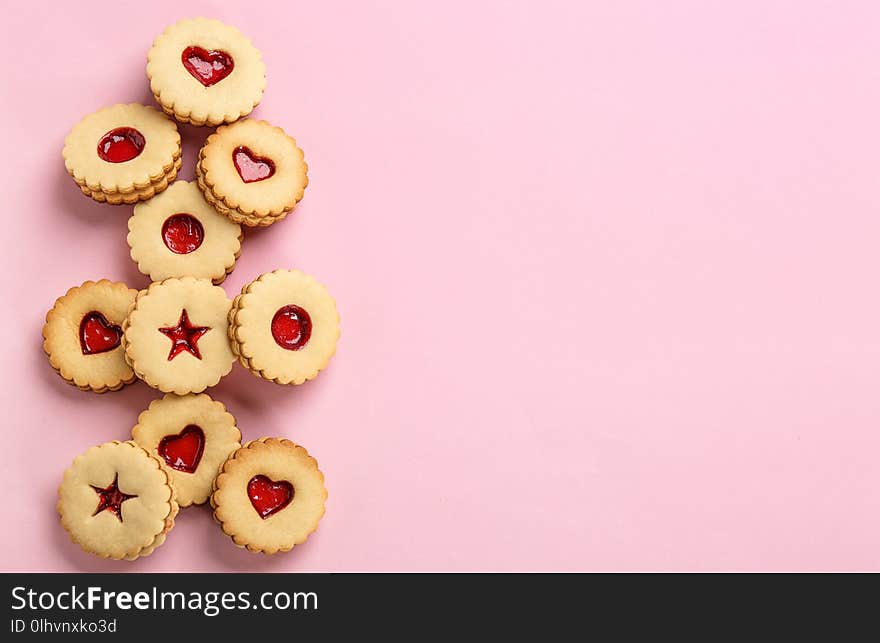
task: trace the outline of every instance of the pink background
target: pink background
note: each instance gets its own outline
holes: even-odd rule
[[[1,40],[6,246],[2,256],[5,356],[0,385],[6,454],[0,473],[6,506],[0,568],[8,570],[258,570],[880,569],[880,297],[880,126],[880,8],[873,2],[269,2],[188,2],[4,2]],[[337,298],[344,332],[336,359],[316,381],[297,388],[278,388],[237,368],[210,393],[234,413],[246,438],[277,434],[299,441],[318,458],[330,491],[327,514],[315,536],[289,554],[266,558],[238,550],[219,532],[205,507],[184,509],[165,546],[134,564],[100,561],[70,544],[54,512],[56,486],[72,458],[94,443],[126,438],[138,414],[158,393],[141,383],[103,397],[79,392],[54,375],[39,347],[43,314],[68,287],[102,276],[145,287],[125,244],[127,208],[99,205],[83,197],[65,173],[59,151],[68,129],[86,113],[115,102],[151,101],[143,69],[150,42],[169,23],[195,14],[217,17],[240,27],[262,51],[268,68],[267,93],[255,115],[282,126],[299,140],[310,165],[310,185],[296,215],[271,229],[248,234],[240,262],[224,286],[230,296],[263,271],[295,266],[319,277]],[[206,130],[182,127],[186,179]]]

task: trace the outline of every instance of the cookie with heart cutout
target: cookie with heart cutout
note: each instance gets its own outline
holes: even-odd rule
[[[241,251],[242,230],[239,225],[221,215],[206,201],[195,183],[177,181],[168,189],[153,199],[135,206],[133,216],[129,219],[127,240],[131,250],[131,256],[142,273],[149,275],[154,282],[168,278],[188,276],[209,279],[216,284],[221,283],[232,270]]]
[[[214,480],[220,467],[236,449],[240,448],[241,434],[232,415],[228,413],[224,405],[205,394],[179,396],[167,393],[163,398],[155,400],[139,416],[137,425],[132,429],[132,439],[151,453],[163,459],[170,471],[172,483],[176,490],[178,503],[181,507],[206,503],[211,493]]]
[[[209,280],[185,277],[168,279],[153,283],[146,289],[138,293],[123,326],[123,346],[125,359],[137,375],[151,386],[164,392],[177,394],[198,393],[208,387],[216,385],[222,377],[229,373],[235,358],[229,345],[227,317],[231,304],[223,289],[212,284]]]
[[[62,153],[67,171],[85,194],[99,201],[112,199],[119,202],[148,199],[165,188],[180,166],[178,162],[181,156],[181,141],[175,122],[154,108],[138,104],[118,104],[88,115],[75,125],[66,138]]]
[[[313,277],[298,270],[279,270],[261,276],[243,288],[241,294],[234,299],[229,315],[229,336],[232,348],[240,363],[257,376],[283,384],[298,385],[315,378],[327,365],[334,354],[340,334],[339,319],[334,300],[325,287]]]
[[[234,221],[249,226],[265,226],[278,222],[288,215],[302,198],[308,182],[308,169],[303,153],[294,140],[281,129],[263,121],[247,119],[222,127],[208,138],[200,153],[196,169],[198,183],[206,198],[217,210]]]
[[[126,362],[121,344],[123,323],[138,292],[123,283],[101,280],[97,282],[88,281],[67,291],[65,295],[57,299],[53,307],[47,314],[42,333],[44,339],[43,348],[49,359],[50,364],[64,380],[82,390],[100,393],[117,390],[137,379],[133,371]]]
[[[215,481],[211,501],[215,518],[225,533],[240,547],[244,547],[251,551],[269,554],[289,550],[302,543],[315,531],[324,512],[327,495],[323,476],[315,459],[302,447],[286,439],[264,437],[247,443],[239,449],[223,464]]]
[[[151,553],[164,542],[166,534],[172,529],[179,508],[168,470],[160,460],[133,442],[113,441],[94,447],[77,457],[65,472],[58,490],[57,512],[72,541],[86,551],[104,558],[132,560]]]
[[[246,37],[236,28],[213,19],[198,18],[182,20],[170,26],[156,38],[149,52],[146,71],[153,95],[164,111],[179,121],[199,126],[230,123],[250,113],[261,100],[265,86],[265,67],[260,53]]]

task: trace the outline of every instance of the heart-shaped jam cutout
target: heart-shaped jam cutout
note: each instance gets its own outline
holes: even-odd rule
[[[190,214],[181,213],[170,216],[164,223],[162,227],[162,238],[167,248],[176,254],[188,254],[199,248],[204,239],[204,229],[199,220]]]
[[[133,159],[140,155],[146,144],[145,137],[136,129],[129,127],[120,127],[107,132],[100,140],[97,147],[97,154],[103,161],[114,163],[122,163]]]
[[[289,481],[274,481],[263,475],[257,475],[250,480],[247,486],[247,492],[253,506],[261,518],[265,519],[283,509],[294,499],[294,487]]]
[[[190,46],[183,50],[181,57],[182,63],[189,73],[205,87],[209,87],[219,82],[225,78],[233,71],[234,65],[233,58],[224,51],[216,50],[206,50],[197,46]]]
[[[275,172],[275,163],[270,159],[257,156],[247,146],[238,146],[233,151],[232,155],[234,164],[242,180],[246,183],[250,183],[260,181],[271,177]]]
[[[97,311],[90,311],[83,316],[80,325],[80,340],[82,355],[91,355],[106,352],[114,349],[121,344],[122,328],[108,321],[104,315]]]
[[[160,440],[158,447],[158,452],[169,466],[176,470],[188,473],[194,473],[198,466],[204,450],[205,437],[201,428],[196,425],[187,425],[180,433],[167,435]]]
[[[278,345],[287,350],[299,350],[309,341],[312,330],[312,323],[308,312],[300,307],[292,304],[280,308],[273,317],[271,324],[272,335]]]

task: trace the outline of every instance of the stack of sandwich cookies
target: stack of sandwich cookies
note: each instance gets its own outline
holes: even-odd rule
[[[113,204],[129,204],[149,199],[166,189],[175,178],[181,166],[181,141],[175,123],[156,109],[138,104],[118,104],[88,115],[74,126],[66,138],[63,153],[66,169],[84,194],[98,201]]]
[[[250,113],[260,101],[265,87],[265,67],[260,53],[238,29],[215,20],[198,18],[181,21],[167,28],[155,41],[148,54],[147,73],[154,98],[164,111],[179,121],[199,126],[230,123]]]
[[[64,474],[58,493],[57,510],[61,517],[61,522],[73,541],[86,551],[104,558],[132,560],[150,554],[165,541],[166,534],[172,529],[179,508],[168,470],[160,460],[133,442],[113,441],[90,449],[76,458]]]
[[[210,280],[215,284],[220,284],[232,270],[241,252],[242,231],[240,225],[219,214],[205,199],[195,183],[177,181],[161,195],[135,206],[133,216],[129,219],[127,240],[131,250],[131,257],[138,265],[139,270],[156,282],[167,278],[189,276]]]
[[[245,119],[232,125],[220,127],[209,137],[201,150],[196,168],[198,184],[206,199],[217,211],[238,223],[252,227],[265,227],[284,219],[302,198],[308,182],[308,167],[304,160],[304,154],[293,139],[280,128],[263,121]]]

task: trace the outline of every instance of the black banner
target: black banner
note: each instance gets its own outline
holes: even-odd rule
[[[396,633],[411,641],[434,640],[439,635],[471,640],[475,623],[494,640],[502,632],[521,633],[524,626],[542,634],[541,641],[553,636],[583,638],[591,629],[612,627],[617,639],[630,634],[695,631],[710,635],[703,627],[709,621],[729,632],[756,633],[753,623],[761,622],[760,632],[790,633],[795,624],[808,625],[814,635],[821,631],[821,621],[830,619],[852,577],[808,577],[801,575],[692,575],[682,578],[668,575],[508,574],[3,574],[4,642],[37,635],[142,638],[145,632],[151,636],[212,635],[273,638],[289,632],[290,639],[307,634]],[[847,603],[847,620],[832,622],[838,635],[857,622],[854,616],[873,616],[873,591]]]
[[[503,574],[40,574],[7,574],[3,576],[5,616],[3,641],[37,634],[131,636],[158,627],[168,633],[197,631],[206,634],[254,636],[258,632],[316,632],[349,631],[354,622],[373,631],[380,626],[392,629],[416,619],[433,632],[450,631],[454,624],[494,618],[510,620],[532,615],[550,619],[548,626],[563,623],[580,612],[583,593],[569,591],[576,576]]]

